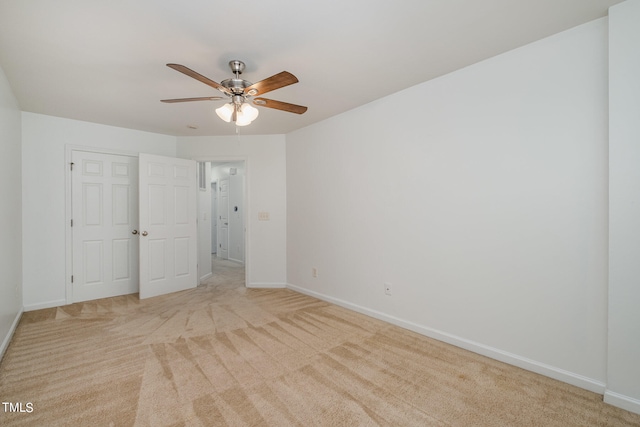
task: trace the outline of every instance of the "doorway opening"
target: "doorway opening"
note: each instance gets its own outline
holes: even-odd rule
[[[200,185],[198,199],[199,219],[198,224],[199,246],[199,275],[201,284],[218,283],[227,270],[220,265],[230,265],[242,269],[246,284],[246,268],[247,263],[246,250],[246,224],[247,216],[246,177],[247,173],[245,160],[225,160],[223,161],[208,161],[200,162],[199,171],[204,176],[199,179]]]

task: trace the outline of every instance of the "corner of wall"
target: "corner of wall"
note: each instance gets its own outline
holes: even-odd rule
[[[1,362],[9,345],[17,327],[24,311],[20,308],[13,321],[9,329],[0,346],[0,360]]]

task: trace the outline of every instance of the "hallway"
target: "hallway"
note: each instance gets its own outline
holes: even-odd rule
[[[219,258],[212,254],[212,271],[213,275],[200,286],[209,286],[219,288],[228,288],[228,289],[245,286],[245,265],[232,261]]]

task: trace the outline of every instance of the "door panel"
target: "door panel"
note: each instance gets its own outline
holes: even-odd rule
[[[174,239],[175,249],[175,273],[176,277],[184,276],[189,274],[189,268],[190,260],[188,255],[189,253],[189,245],[193,239],[182,237]]]
[[[72,201],[72,262],[73,280],[71,301],[76,302],[138,292],[138,271],[137,267],[138,237],[131,232],[137,229],[138,214],[137,207],[138,190],[137,181],[137,159],[133,157],[78,151],[72,151],[72,160],[74,167],[71,173]]]
[[[104,209],[103,202],[103,183],[90,183],[82,182],[83,196],[82,200],[84,213],[83,217],[83,226],[102,226],[102,218]]]
[[[114,239],[112,243],[113,244],[112,251],[114,262],[113,260],[114,269],[113,267],[114,279],[117,280],[130,279],[131,267],[130,262],[134,255],[131,250],[131,239]]]
[[[145,298],[195,287],[197,283],[196,178],[196,162],[191,160],[178,159],[141,153],[139,157],[140,215],[141,242],[140,247],[140,298]]]
[[[229,177],[229,212],[228,216],[229,220],[228,235],[228,258],[239,263],[243,263],[245,259],[244,245],[245,241],[244,212],[244,173],[238,173]]]
[[[131,198],[130,194],[130,186],[128,185],[119,184],[113,186],[112,202],[113,214],[113,225],[117,226],[120,225],[127,225],[129,222],[129,212],[132,207],[129,202]]]
[[[219,247],[218,256],[223,259],[228,259],[228,249],[229,235],[228,231],[229,227],[229,179],[222,179],[219,184],[220,190],[218,199],[220,232],[218,237],[219,241]]]
[[[104,283],[104,261],[103,240],[96,240],[92,241],[83,241],[83,255],[82,259],[83,263],[84,279],[85,285],[89,285],[99,283]]]
[[[149,225],[164,226],[165,224],[165,211],[166,207],[165,186],[161,185],[149,185],[148,190],[148,194],[147,205],[149,221]]]

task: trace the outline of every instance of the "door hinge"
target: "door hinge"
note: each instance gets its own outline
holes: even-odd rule
[[[70,222],[70,226],[73,227],[73,219],[71,219]]]
[[[71,162],[70,165],[70,170],[73,171],[74,162]]]
[[[75,282],[74,281],[74,277],[72,274],[71,279],[71,283]]]

